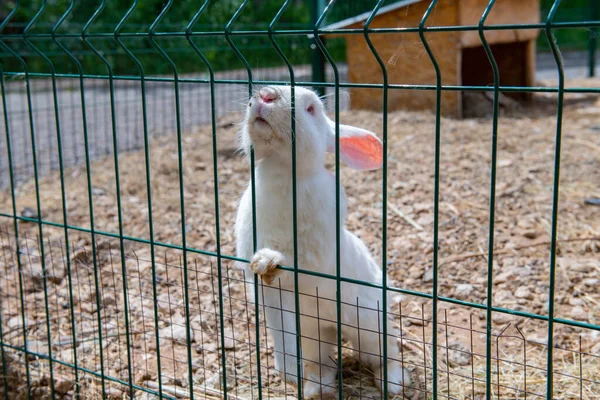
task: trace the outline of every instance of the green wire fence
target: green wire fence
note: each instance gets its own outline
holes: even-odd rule
[[[574,31],[589,33],[589,75],[593,77],[598,16],[592,13],[577,18],[563,14],[561,0],[543,3],[541,24],[486,24],[498,1],[487,2],[478,24],[433,26],[428,21],[447,0],[431,0],[418,26],[371,27],[376,15],[391,1],[267,2],[139,2],[123,4],[101,1],[40,2],[34,11],[17,0],[0,15],[0,78],[3,136],[0,146],[0,262],[0,395],[6,398],[303,398],[302,385],[294,386],[274,370],[272,341],[265,317],[268,306],[258,302],[265,289],[259,279],[245,276],[234,264],[249,262],[233,256],[232,217],[243,186],[249,181],[252,187],[254,250],[258,251],[254,153],[248,164],[237,156],[235,134],[249,98],[263,85],[292,86],[292,132],[295,139],[295,87],[309,87],[323,94],[335,122],[335,157],[327,161],[336,171],[336,275],[330,275],[300,264],[295,250],[292,265],[277,267],[294,275],[294,290],[279,287],[279,293],[295,295],[295,333],[295,348],[283,352],[301,355],[303,339],[301,318],[313,315],[300,309],[300,295],[315,298],[319,321],[336,324],[337,398],[388,398],[388,340],[379,350],[351,347],[342,335],[342,312],[365,307],[341,301],[348,284],[381,289],[379,332],[386,336],[398,324],[401,361],[411,373],[412,382],[404,384],[401,396],[420,398],[596,398],[600,390],[600,312],[593,297],[586,318],[565,318],[557,311],[558,261],[565,242],[582,241],[597,258],[600,238],[590,220],[587,236],[565,239],[559,230],[561,174],[565,96],[598,98],[599,87],[567,84],[560,41]],[[543,216],[550,240],[530,245],[543,246],[547,259],[546,310],[535,311],[497,299],[498,256],[508,249],[498,250],[498,177],[503,149],[502,95],[524,92],[551,100],[552,131],[551,211]],[[359,118],[378,118],[385,155],[377,193],[356,225],[376,225],[370,246],[378,256],[383,272],[382,284],[344,277],[341,264],[341,188],[354,184],[340,165],[339,129],[349,105],[343,90],[360,89],[381,93],[382,110]],[[444,92],[481,92],[491,95],[491,119],[476,122],[486,129],[478,138],[489,140],[484,161],[489,196],[483,209],[488,221],[478,228],[488,247],[473,254],[449,254],[442,249],[446,233],[444,163],[452,121],[441,116]],[[431,170],[422,187],[431,187],[431,232],[426,253],[414,257],[428,257],[427,289],[388,281],[387,273],[397,275],[394,233],[400,222],[390,219],[391,212],[420,232],[425,228],[393,204],[394,190],[412,183],[399,182],[392,152],[398,142],[396,126],[412,119],[428,128]],[[499,66],[485,33],[507,30],[537,30],[552,58],[557,81],[529,86],[501,85]],[[431,46],[439,33],[477,32],[494,80],[487,85],[469,86],[442,83],[445,71]],[[417,33],[423,58],[429,60],[436,81],[426,84],[390,82],[390,65],[371,39],[401,33]],[[446,264],[474,257],[485,260],[485,293],[478,298],[448,294]],[[343,58],[354,57],[333,34],[362,37],[381,74],[368,81],[351,81]],[[389,108],[394,91],[436,93],[433,116],[397,114]],[[299,293],[299,280],[304,276],[336,280],[336,294]],[[377,355],[382,361],[381,392],[366,366],[351,353]],[[292,139],[293,246],[298,249],[296,174],[296,142]],[[590,293],[596,295],[600,266],[593,259],[581,272]],[[329,28],[330,24],[367,11],[361,28]],[[319,306],[334,296],[337,314],[333,319],[321,316]],[[527,338],[527,323],[544,330],[534,338]],[[297,356],[299,381],[303,382],[302,358]],[[497,315],[514,319],[508,324],[495,321]],[[388,293],[404,297],[390,302]],[[589,8],[597,14],[597,3],[592,1]]]

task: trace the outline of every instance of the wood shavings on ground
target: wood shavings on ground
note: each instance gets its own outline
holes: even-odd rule
[[[92,235],[77,229],[69,229],[69,277],[63,228],[44,225],[46,283],[43,278],[37,223],[20,222],[18,241],[22,259],[28,349],[73,364],[76,349],[78,365],[100,374],[100,357],[106,374],[125,384],[104,380],[108,398],[127,396],[130,370],[133,384],[156,391],[159,385],[157,361],[161,365],[164,394],[187,399],[191,366],[195,394],[213,399],[223,395],[218,290],[223,289],[227,386],[229,395],[249,399],[257,396],[255,303],[242,275],[231,260],[222,260],[223,282],[217,280],[216,239],[220,234],[222,255],[234,255],[233,224],[237,203],[250,177],[249,165],[236,151],[237,115],[217,122],[220,231],[215,230],[214,178],[211,127],[201,127],[183,136],[183,167],[185,223],[181,223],[177,143],[175,133],[152,141],[150,149],[150,178],[154,240],[171,246],[156,246],[152,263],[144,151],[119,155],[122,211],[118,214],[114,161],[111,157],[91,163],[94,230],[107,233],[95,235],[96,253],[92,251]],[[556,121],[556,93],[536,94],[534,105],[504,112],[499,118],[493,271],[494,306],[547,316]],[[584,199],[600,197],[600,99],[594,94],[566,94],[563,121],[556,273],[555,317],[600,325],[600,208],[586,203]],[[443,120],[441,126],[439,230],[439,296],[485,305],[487,300],[491,143],[491,119]],[[388,271],[395,287],[432,294],[434,155],[435,117],[430,113],[394,112],[389,114],[388,151]],[[438,336],[438,379],[440,392],[452,398],[481,398],[485,393],[485,311],[440,301]],[[498,398],[517,398],[526,393],[545,395],[547,322],[493,312],[492,389]],[[556,323],[555,328],[555,398],[594,398],[600,390],[600,333]],[[402,326],[403,355],[416,383],[403,394],[420,399],[432,388],[431,301],[406,294],[394,311],[393,322]],[[382,258],[382,171],[351,173],[343,166],[340,175],[348,196],[348,227],[367,243],[377,260]],[[3,341],[13,346],[24,346],[13,223],[8,217],[0,219]],[[65,170],[67,225],[91,229],[90,206],[85,166]],[[344,350],[344,392],[348,398],[380,398],[372,378],[348,348]],[[263,391],[273,399],[295,394],[295,387],[282,381],[273,369],[272,344],[260,329]],[[39,185],[42,219],[63,225],[59,174],[41,178]],[[37,396],[49,394],[49,360],[30,355],[31,378]],[[381,133],[381,114],[367,111],[342,112],[341,121]],[[16,210],[37,210],[34,181],[16,188]],[[73,394],[73,370],[54,362],[55,390]],[[24,384],[25,358],[8,352],[12,389]],[[96,374],[80,372],[82,388],[100,399],[102,380]],[[187,351],[184,274],[188,277],[191,353]],[[0,192],[0,213],[12,214],[10,191]],[[72,338],[69,281],[72,285],[78,343]],[[123,287],[128,291],[129,330],[125,324]],[[182,225],[186,233],[186,245],[191,248],[184,266]],[[582,80],[573,86],[596,86],[600,80]],[[123,252],[118,238],[120,217],[123,225]],[[48,349],[47,318],[51,326],[52,348]],[[98,332],[99,314],[103,333],[102,354]],[[140,390],[134,390],[136,398],[154,398]],[[157,350],[155,331],[162,337]]]

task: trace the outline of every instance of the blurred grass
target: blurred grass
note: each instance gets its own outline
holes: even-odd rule
[[[273,48],[267,35],[255,36],[234,36],[232,39],[253,68],[285,66]],[[192,39],[207,57],[215,71],[242,69],[243,65],[222,36],[197,36]],[[284,1],[253,0],[242,11],[232,29],[239,30],[266,30]],[[158,37],[157,41],[171,57],[177,67],[178,73],[207,73],[206,68],[184,37]],[[173,74],[170,65],[154,49],[147,37],[123,38],[123,42],[139,58],[147,75]],[[194,27],[194,31],[221,32],[241,4],[241,0],[218,0],[211,3]],[[134,62],[125,54],[112,37],[90,39],[91,43],[101,51],[109,61],[115,75],[137,75],[139,72]],[[123,32],[146,32],[166,4],[166,0],[145,0],[140,2],[123,28]],[[177,0],[156,30],[182,32],[202,3],[194,0]],[[277,36],[277,41],[293,65],[310,64],[311,42],[306,35]],[[60,28],[58,33],[72,33],[80,35],[83,27],[100,5],[100,0],[79,0],[70,15]],[[277,29],[307,29],[311,28],[309,0],[294,0],[281,18]],[[110,1],[89,30],[93,32],[112,32],[131,6],[131,2]],[[80,38],[59,39],[83,63],[85,74],[107,74],[107,69]],[[57,73],[77,73],[77,68],[61,49],[48,38],[31,38],[32,42],[51,59]],[[592,14],[592,2],[597,0],[571,0],[562,2],[555,21],[579,21],[595,19]],[[591,34],[598,35],[589,29],[555,29],[555,33],[562,50],[587,50]],[[372,9],[377,0],[357,0],[350,2],[338,1],[331,11],[326,23],[338,21]],[[49,65],[20,38],[11,38],[3,41],[25,59],[31,72],[50,72]],[[20,34],[40,9],[43,0],[32,0],[23,3],[3,34]],[[31,33],[48,33],[68,7],[68,1],[53,1],[49,3],[32,29]],[[336,61],[345,61],[345,45],[343,39],[329,39],[327,47]],[[0,61],[5,71],[22,72],[22,67],[15,58],[0,50]],[[15,0],[0,2],[0,20],[15,7]],[[544,20],[554,0],[541,0],[541,15]],[[543,32],[538,39],[538,51],[549,51],[548,44]]]

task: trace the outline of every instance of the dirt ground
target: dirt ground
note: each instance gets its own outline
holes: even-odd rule
[[[86,398],[100,398],[103,384],[109,398],[129,396],[128,382],[131,378],[135,398],[155,398],[141,388],[155,390],[161,385],[166,395],[187,398],[192,390],[199,397],[217,398],[223,395],[220,327],[222,315],[228,395],[241,398],[258,398],[255,313],[258,308],[263,394],[275,399],[294,394],[296,388],[281,381],[273,369],[272,341],[265,337],[263,311],[254,304],[254,295],[231,260],[224,258],[219,281],[216,242],[219,234],[222,255],[234,255],[233,224],[237,202],[250,177],[249,164],[236,152],[237,114],[218,120],[217,130],[220,231],[216,232],[212,133],[209,125],[183,135],[183,172],[187,255],[184,263],[176,132],[151,142],[150,151],[153,239],[160,243],[152,253],[144,150],[119,156],[121,214],[117,205],[114,158],[108,158],[91,164],[92,203],[89,198],[85,165],[65,170],[67,217],[69,228],[66,247],[60,181],[58,173],[39,180],[41,217],[59,226],[43,225],[43,249],[39,241],[39,225],[20,221],[18,241],[10,218],[0,218],[0,263],[3,342],[21,348],[26,340],[30,356],[9,349],[4,353],[7,388],[20,399],[27,378],[26,363],[35,397],[49,396],[52,381],[59,397],[73,395],[75,374],[66,364],[78,363],[80,387]],[[441,120],[439,236],[438,392],[449,399],[481,398],[485,393],[486,362],[485,307],[487,300],[491,141],[491,118]],[[536,94],[533,105],[503,105],[498,127],[496,202],[494,225],[493,306],[547,316],[556,125],[556,94]],[[600,96],[593,94],[566,94],[563,120],[554,316],[592,325],[600,325],[600,207],[584,201],[600,197]],[[395,112],[389,114],[388,151],[388,272],[396,289],[432,294],[434,155],[435,118],[431,113]],[[492,325],[492,389],[497,399],[546,396],[547,321],[494,311]],[[600,392],[600,330],[554,323],[554,398],[593,398]],[[390,319],[403,330],[399,343],[413,382],[403,395],[421,399],[432,391],[432,303],[428,298],[399,293]],[[348,227],[363,239],[378,260],[382,255],[382,171],[351,173],[343,166],[340,174],[349,199]],[[372,378],[350,349],[344,349],[344,398],[380,398]],[[23,216],[37,218],[34,181],[16,188],[16,211]],[[382,133],[381,113],[354,111],[341,114],[341,121]],[[0,214],[13,215],[10,191],[0,192]],[[600,86],[600,80],[580,80],[571,86]],[[93,208],[95,236],[92,243],[90,203]],[[223,294],[223,314],[219,313],[219,291]],[[26,315],[27,338],[23,332],[22,313]],[[120,219],[125,240],[118,240]],[[463,304],[446,302],[443,298],[459,299]],[[477,303],[478,308],[468,307],[464,302]],[[189,324],[190,353],[186,344]],[[162,339],[157,350],[156,331]],[[101,371],[113,379],[100,379]],[[186,324],[186,306],[191,322]],[[73,342],[73,324],[78,336]],[[52,371],[48,358],[55,359]],[[19,280],[18,263],[23,271]]]

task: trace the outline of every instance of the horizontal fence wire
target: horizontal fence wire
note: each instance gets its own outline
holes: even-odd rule
[[[169,0],[150,13],[136,0],[123,9],[103,0],[92,6],[74,0],[61,6],[45,0],[36,8],[18,1],[0,10],[0,78],[3,112],[0,169],[0,396],[8,398],[304,398],[335,394],[339,398],[385,398],[393,394],[407,398],[594,398],[600,390],[599,322],[594,287],[600,267],[586,256],[600,251],[600,237],[592,220],[572,236],[561,233],[563,205],[561,186],[570,184],[571,161],[563,160],[571,134],[566,122],[575,114],[566,100],[598,96],[600,88],[592,82],[568,82],[557,33],[586,30],[594,39],[600,23],[593,14],[571,21],[561,20],[561,0],[544,3],[543,22],[486,23],[503,4],[494,0],[480,4],[481,14],[465,25],[439,23],[442,7],[460,7],[444,0],[396,2],[400,10],[424,9],[414,26],[382,26],[380,17],[391,10],[385,0],[355,2],[311,2],[311,20],[302,2],[205,2],[181,15],[182,4]],[[234,255],[233,213],[246,183],[251,196],[252,251],[259,251],[263,242],[258,154],[251,148],[246,161],[238,157],[236,140],[226,135],[237,129],[250,100],[260,97],[257,88],[270,85],[290,86],[290,231],[280,240],[289,242],[288,265],[277,265],[279,279],[270,285],[240,268],[252,260]],[[549,240],[520,247],[508,244],[501,231],[506,205],[499,187],[507,153],[524,151],[516,144],[505,145],[504,130],[517,119],[504,109],[510,95],[543,96],[552,106],[551,172],[547,178],[549,207],[535,209]],[[445,117],[448,95],[456,95],[461,103],[467,93],[488,98],[489,118],[472,120],[481,128],[479,142],[487,188],[481,187],[486,218],[472,238],[478,251],[464,254],[448,252],[443,206],[446,201],[446,153],[452,120]],[[331,128],[336,141],[326,165],[335,171],[335,237],[328,238],[335,259],[334,274],[304,263],[306,230],[300,164],[304,163],[299,93],[304,87],[319,91],[333,120]],[[427,123],[429,154],[418,161],[431,168],[417,190],[427,187],[432,221],[420,224],[394,205],[396,189],[411,184],[399,181],[394,150],[405,138],[397,138],[396,94],[432,94],[430,120],[415,112],[407,120]],[[371,188],[370,210],[345,222],[346,198],[341,185],[349,186],[351,214],[362,181],[342,167],[344,118],[354,113],[356,96],[377,92],[377,108],[355,118],[377,119],[384,154],[382,171]],[[492,34],[537,32],[551,53],[558,81],[507,84]],[[533,248],[545,252],[548,283],[539,286],[546,296],[546,308],[530,309],[527,302],[499,300],[506,290],[496,284],[503,257]],[[476,34],[491,81],[467,85],[447,79],[452,73],[436,49],[443,34]],[[431,278],[422,287],[389,278],[399,276],[395,253],[398,218],[428,242],[425,258]],[[356,227],[381,266],[381,283],[348,277],[343,264],[345,225]],[[381,41],[413,34],[431,78],[407,84],[397,77],[396,64],[416,60],[387,60]],[[582,269],[589,293],[576,293],[568,304],[585,312],[564,317],[561,253],[574,254],[574,242],[586,247],[577,254],[591,266]],[[471,268],[464,259],[483,259],[485,280],[457,285],[448,269]],[[377,76],[360,78],[349,42],[360,40]],[[381,293],[377,304],[346,300],[348,291]],[[318,350],[318,360],[307,350],[314,341]],[[577,139],[594,152],[599,145]],[[268,303],[274,293],[279,296],[279,304]],[[246,19],[250,13],[260,19],[254,24]],[[475,284],[486,294],[473,296]],[[335,381],[322,382],[328,372]],[[316,324],[319,337],[310,334]],[[310,289],[305,282],[320,282]]]

